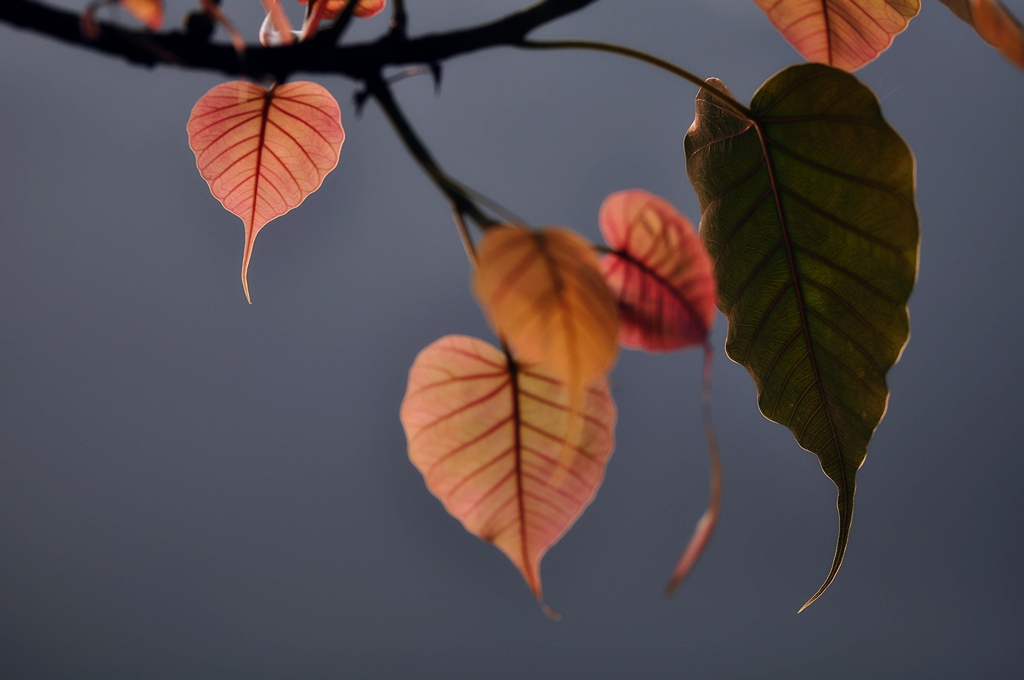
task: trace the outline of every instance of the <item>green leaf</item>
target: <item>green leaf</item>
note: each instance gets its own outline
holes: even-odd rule
[[[768,80],[755,95],[750,106],[751,121],[706,88],[697,93],[696,118],[685,139],[688,172],[702,206],[701,235],[715,263],[720,308],[729,320],[726,353],[749,370],[757,386],[759,409],[768,419],[789,426],[799,444],[819,457],[823,471],[838,486],[839,537],[832,567],[824,583],[804,608],[823,593],[838,572],[848,541],[853,512],[856,473],[865,459],[868,442],[885,412],[888,396],[885,374],[898,359],[909,335],[907,302],[917,274],[919,227],[914,200],[915,164],[909,148],[882,117],[875,95],[852,75],[822,64],[805,64],[788,68]],[[709,80],[722,93],[729,93],[720,81]]]

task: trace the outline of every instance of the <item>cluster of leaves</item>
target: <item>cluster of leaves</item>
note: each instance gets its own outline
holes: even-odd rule
[[[532,41],[519,34],[508,43],[530,49],[594,49],[640,59],[699,85],[693,124],[685,134],[686,167],[702,208],[700,232],[667,201],[636,188],[608,196],[597,217],[606,244],[596,245],[564,227],[531,228],[515,219],[491,217],[506,212],[442,172],[408,123],[379,72],[362,76],[368,95],[376,98],[413,154],[449,200],[473,267],[472,287],[501,347],[473,338],[448,335],[421,351],[412,367],[400,413],[410,456],[431,491],[467,530],[503,550],[541,601],[540,561],[547,550],[570,528],[596,494],[614,445],[616,409],[606,380],[621,347],[662,353],[701,345],[705,351],[705,408],[711,352],[708,340],[717,305],[729,322],[726,353],[752,373],[762,414],[790,429],[800,446],[814,453],[838,490],[839,536],[830,573],[808,604],[826,590],[838,571],[849,539],[857,474],[889,399],[885,373],[897,362],[910,334],[907,303],[917,275],[919,234],[912,153],[883,117],[875,95],[850,73],[879,56],[920,10],[920,0],[754,0],[785,38],[810,62],[776,73],[745,106],[719,80],[703,80],[678,67],[627,47],[583,41]],[[299,205],[338,163],[344,136],[339,105],[321,85],[306,81],[257,83],[241,80],[218,85],[198,101],[188,123],[189,142],[213,195],[244,223],[242,285],[249,299],[247,272],[256,236],[267,223]],[[295,31],[277,0],[262,0],[268,15],[259,38],[265,47],[292,46],[314,40],[325,24],[334,41],[352,17],[371,17],[384,9],[385,0],[308,0],[303,24]],[[942,0],[1012,62],[1024,68],[1024,28],[997,0]],[[672,577],[670,590],[685,577],[711,536],[720,503],[721,478],[711,426],[712,499]],[[87,40],[101,39],[95,13],[102,4],[119,4],[152,31],[162,27],[161,0],[105,0],[89,5],[79,22]],[[198,15],[225,28],[242,63],[247,47],[215,0],[201,0]],[[595,0],[545,0],[522,14],[554,7],[552,17],[580,9]],[[405,2],[394,0],[393,44],[405,43]],[[477,242],[469,232],[466,216],[483,232]]]

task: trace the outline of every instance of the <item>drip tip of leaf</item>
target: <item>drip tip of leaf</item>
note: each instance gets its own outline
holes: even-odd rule
[[[543,600],[539,600],[539,604],[543,613],[550,619],[556,622],[561,622],[562,618],[561,614],[560,614],[549,607]]]

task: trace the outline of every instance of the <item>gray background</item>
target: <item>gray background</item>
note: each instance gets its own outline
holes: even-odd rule
[[[913,338],[890,378],[891,403],[859,478],[858,509],[846,563],[831,591],[801,616],[795,612],[828,572],[836,533],[835,488],[786,430],[760,417],[748,373],[718,354],[713,408],[725,460],[725,503],[718,532],[690,580],[669,600],[661,590],[707,499],[707,465],[698,407],[700,356],[623,354],[614,373],[619,443],[596,501],[542,565],[548,602],[565,620],[548,621],[505,556],[469,535],[432,498],[406,457],[397,411],[416,351],[446,333],[492,337],[467,289],[468,267],[443,200],[414,165],[373,103],[359,119],[351,106],[352,82],[320,78],[341,102],[348,135],[339,167],[304,205],[262,231],[249,274],[254,304],[246,305],[238,277],[243,228],[210,195],[186,142],[185,123],[195,99],[223,79],[217,75],[146,69],[0,27],[0,678],[344,678],[1015,677],[1024,661],[1022,353],[1024,222],[1024,74],[1012,68],[937,2],[930,0],[891,50],[858,74],[879,93],[885,114],[916,151],[923,238],[920,280],[911,301]],[[400,83],[395,92],[446,169],[538,224],[565,224],[596,238],[597,206],[613,190],[640,186],[667,197],[695,219],[700,213],[685,174],[682,138],[692,119],[694,87],[640,64],[593,53],[525,53],[502,48],[449,62],[440,98],[424,76]],[[725,81],[741,99],[798,57],[749,0],[604,0],[543,34],[604,39],[636,46]],[[526,0],[409,0],[413,33],[481,21],[526,5]],[[260,19],[256,1],[226,0],[225,7],[251,37]],[[359,24],[353,37],[370,37],[387,25],[385,16]],[[168,2],[171,24],[192,3]],[[719,317],[714,344],[721,348],[726,324]]]

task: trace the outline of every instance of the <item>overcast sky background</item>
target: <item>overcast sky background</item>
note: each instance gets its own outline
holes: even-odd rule
[[[210,195],[187,145],[185,124],[194,101],[224,77],[162,68],[151,71],[0,25],[0,607],[0,678],[614,678],[747,677],[1016,678],[1024,661],[1024,491],[1023,313],[1024,303],[1024,78],[935,0],[923,11],[883,57],[859,72],[917,156],[922,238],[920,279],[911,300],[912,340],[890,377],[891,402],[858,479],[857,513],[846,563],[828,594],[799,616],[795,612],[826,576],[836,537],[835,487],[786,431],[758,414],[752,379],[720,351],[715,367],[713,408],[724,458],[725,502],[717,534],[690,579],[671,600],[661,590],[707,500],[707,461],[699,414],[700,355],[621,355],[613,380],[619,415],[616,451],[594,504],[542,563],[547,601],[565,619],[547,620],[508,560],[448,516],[407,460],[398,411],[409,367],[419,349],[449,332],[493,338],[467,288],[469,268],[443,199],[413,163],[373,103],[357,118],[349,80],[318,78],[340,101],[348,137],[337,169],[303,206],[263,229],[249,275],[254,305],[246,305],[238,277],[244,230]],[[611,191],[639,186],[667,197],[696,220],[700,211],[685,174],[682,138],[693,117],[694,87],[641,64],[593,53],[530,53],[501,49],[450,61],[439,98],[426,76],[401,82],[395,93],[445,168],[538,225],[559,223],[597,238],[596,210]],[[543,36],[606,39],[640,48],[726,82],[741,99],[798,57],[749,0],[605,0],[545,30]],[[414,34],[482,21],[526,5],[528,0],[408,0]],[[224,7],[252,38],[260,19],[256,1],[225,0]],[[359,24],[350,39],[369,38],[387,26],[385,15]],[[171,0],[167,20],[174,25],[193,2]],[[723,346],[726,323],[719,317],[714,345]]]

